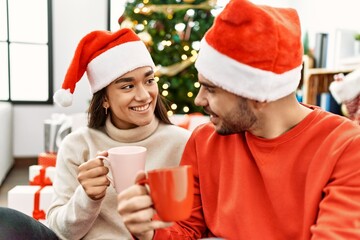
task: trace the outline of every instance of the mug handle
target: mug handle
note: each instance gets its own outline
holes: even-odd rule
[[[147,172],[145,172],[145,176],[142,178],[136,181],[136,184],[144,186],[149,194],[151,195],[150,192],[149,180],[147,174]]]
[[[95,158],[103,160],[105,166],[109,168],[110,164],[110,162],[108,158],[104,156],[98,156]],[[115,184],[114,186],[114,182],[113,178],[108,175],[106,176],[110,182],[110,183],[114,188]]]
[[[149,182],[147,177],[145,174],[145,177],[136,181],[136,184],[143,185],[149,184]]]

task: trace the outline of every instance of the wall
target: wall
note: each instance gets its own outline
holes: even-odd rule
[[[63,0],[57,1],[53,0],[53,57],[54,91],[61,87],[62,82],[69,64],[72,58],[78,42],[85,34],[93,30],[107,28],[108,9],[107,0]],[[44,133],[43,124],[44,120],[50,117],[52,113],[68,113],[85,112],[91,95],[86,76],[77,84],[74,96],[73,106],[66,108],[61,108],[57,106],[27,105],[14,105],[14,157],[22,157],[35,156],[44,150]]]
[[[274,6],[292,7],[298,11],[300,18],[303,34],[307,31],[309,35],[310,47],[313,48],[315,44],[315,34],[318,32],[326,32],[331,33],[336,29],[342,29],[358,31],[360,34],[360,27],[359,0],[344,0],[340,1],[318,0],[250,0],[253,2],[259,4],[268,4]]]
[[[12,139],[13,133],[12,134],[13,125],[12,127],[13,121],[13,109],[11,104],[7,102],[0,102],[0,117],[1,115],[0,122],[0,165],[0,186],[6,175],[12,166],[14,161],[13,162],[12,154],[13,148],[12,143],[13,143]]]
[[[77,43],[84,34],[95,29],[105,29],[107,25],[107,0],[93,0],[89,1],[85,0],[63,0],[57,1],[53,0],[54,54],[54,83],[55,89],[60,87],[67,68],[71,60]],[[74,97],[73,106],[65,109],[54,106],[47,106],[31,105],[27,106],[14,105],[14,157],[35,156],[44,149],[43,121],[51,116],[51,114],[59,112],[68,113],[85,112],[87,108],[90,97],[89,88],[86,79],[82,79],[78,84]],[[314,42],[313,35],[316,31],[327,31],[337,28],[346,28],[360,30],[360,14],[358,14],[358,0],[346,0],[338,1],[316,0],[253,0],[254,2],[262,4],[271,4],[278,6],[294,7],[298,10],[302,24],[303,32],[307,30],[310,34],[310,41]],[[113,21],[117,21],[118,17],[115,17]],[[112,23],[112,27],[117,24]]]
[[[299,12],[301,19],[303,32],[308,30],[310,39],[310,46],[313,47],[315,43],[315,32],[332,32],[336,29],[343,29],[352,30],[360,32],[360,26],[359,1],[357,0],[327,1],[329,0],[297,0],[295,6]]]
[[[359,9],[359,5],[358,0],[345,0],[339,1],[317,0],[251,0],[252,2],[262,4],[269,4],[275,6],[279,6],[292,7],[296,9],[299,13],[301,20],[303,29],[307,29],[311,31],[327,31],[331,30],[335,28],[343,28],[358,29],[360,32],[360,27],[359,22],[360,18]]]
[[[291,7],[292,1],[290,0],[249,0],[254,3],[259,4],[269,5],[277,7]]]

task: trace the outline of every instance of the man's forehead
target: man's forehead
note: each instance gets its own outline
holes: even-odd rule
[[[246,98],[242,96],[231,92],[226,90],[221,87],[216,85],[209,80],[207,78],[200,74],[198,74],[198,80],[201,85],[208,87],[215,88],[219,89],[219,91],[222,91],[240,98],[244,99]]]
[[[214,87],[218,87],[214,84],[209,80],[202,75],[200,74],[198,74],[198,80],[201,85],[204,85]]]

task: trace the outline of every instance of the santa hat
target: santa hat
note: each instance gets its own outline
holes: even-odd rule
[[[331,82],[329,89],[332,95],[336,101],[340,104],[344,102],[349,101],[355,98],[360,95],[360,69],[358,69],[346,75],[342,80],[336,81]]]
[[[128,72],[140,67],[149,66],[154,68],[155,66],[148,50],[145,45],[135,33],[131,29],[123,28],[114,33],[107,31],[94,31],[86,35],[79,43],[76,49],[75,54],[69,67],[62,85],[62,89],[58,90],[54,95],[54,102],[64,107],[72,105],[72,95],[78,82],[86,71],[92,94],[104,88],[117,78]]]
[[[276,8],[268,6],[256,5],[246,0],[231,0],[216,18],[213,25],[202,40],[195,66],[200,74],[217,86],[237,95],[247,98],[260,101],[273,101],[283,97],[293,92],[297,89],[301,76],[303,50],[301,40],[301,31],[299,18],[295,10],[287,8]]]

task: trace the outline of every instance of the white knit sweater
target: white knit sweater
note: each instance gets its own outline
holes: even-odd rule
[[[125,145],[139,145],[147,148],[147,156],[146,169],[148,170],[168,166],[173,166],[179,164],[184,147],[190,135],[190,132],[177,126],[164,124],[155,118],[149,125],[127,130],[122,130],[115,127],[108,118],[105,126],[103,130],[96,130],[85,127],[78,130],[70,134],[63,140],[58,152],[56,167],[56,176],[53,184],[55,195],[52,203],[48,212],[47,220],[50,228],[62,239],[133,239],[125,227],[116,209],[117,205],[115,189],[111,186],[108,187],[106,195],[103,199],[95,201],[89,198],[82,187],[77,180],[78,166],[84,162],[95,157],[98,151],[106,150],[113,147]]]

